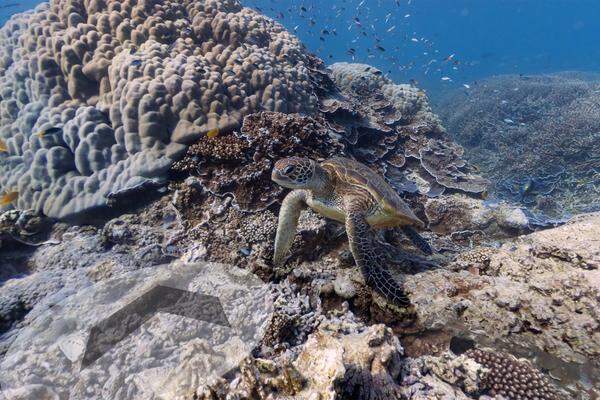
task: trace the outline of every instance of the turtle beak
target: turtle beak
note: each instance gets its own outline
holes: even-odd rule
[[[414,222],[416,227],[420,229],[424,229],[425,227],[425,223],[421,220],[418,218],[416,218],[415,222]]]
[[[271,176],[271,179],[276,182],[278,182],[280,175],[277,169],[273,169]]]
[[[278,184],[282,186],[285,186],[285,182],[286,182],[285,178],[283,177],[278,169],[273,169],[271,176],[271,180]]]

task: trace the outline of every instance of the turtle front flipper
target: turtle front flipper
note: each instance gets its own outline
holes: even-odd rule
[[[298,222],[302,209],[306,208],[306,201],[307,193],[303,190],[294,190],[287,195],[284,199],[279,213],[278,226],[275,241],[273,260],[273,264],[277,266],[283,264],[286,256],[291,247],[296,233]]]
[[[392,277],[387,268],[385,254],[380,250],[366,218],[365,212],[368,208],[368,202],[360,198],[353,198],[346,202],[346,229],[350,247],[352,253],[356,263],[361,270],[368,285],[372,287],[396,305],[405,306],[410,305],[410,301],[399,283]]]
[[[412,243],[424,253],[428,255],[432,255],[433,251],[430,245],[412,226],[405,225],[400,227],[402,231],[412,242]]]

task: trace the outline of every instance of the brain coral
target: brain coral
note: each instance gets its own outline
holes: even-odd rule
[[[182,156],[188,145],[208,133],[231,131],[240,125],[245,115],[261,110],[311,113],[317,104],[305,65],[305,53],[299,41],[278,24],[232,0],[161,1],[157,0],[56,0],[39,5],[35,10],[13,16],[0,31],[0,137],[8,149],[0,152],[0,193],[19,193],[13,205],[20,209],[34,209],[54,218],[67,218],[106,204],[107,198],[147,182],[161,182],[174,161]]]

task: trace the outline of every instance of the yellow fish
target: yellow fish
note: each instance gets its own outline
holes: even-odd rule
[[[40,138],[44,137],[46,135],[55,134],[63,131],[62,130],[62,129],[57,127],[53,127],[45,130],[42,130],[36,135]]]
[[[217,128],[215,128],[208,131],[207,136],[209,138],[214,138],[218,136],[219,134],[219,129]]]
[[[15,200],[18,198],[18,192],[14,191],[11,191],[4,194],[0,199],[0,206],[4,207],[10,204]]]
[[[8,148],[5,142],[3,141],[5,140],[0,139],[0,152],[8,152]]]

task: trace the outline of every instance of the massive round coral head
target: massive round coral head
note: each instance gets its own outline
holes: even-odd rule
[[[19,193],[12,205],[22,209],[32,208],[53,217],[69,217],[106,204],[107,198],[150,181],[163,181],[168,169],[190,144],[207,134],[221,134],[237,128],[245,115],[262,110],[311,113],[316,102],[305,65],[306,55],[300,42],[277,23],[231,0],[147,1],[58,0],[40,5],[33,11],[13,16],[0,31],[0,137],[8,149],[0,154],[0,191]]]

